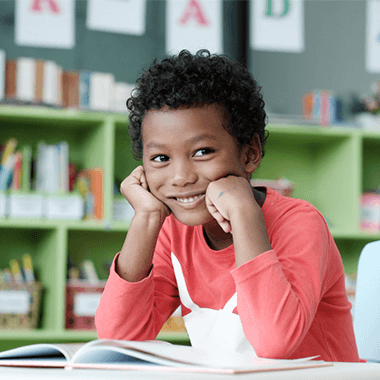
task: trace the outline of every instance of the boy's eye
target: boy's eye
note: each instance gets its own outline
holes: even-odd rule
[[[151,160],[158,162],[165,162],[169,160],[169,159],[170,158],[165,155],[160,155],[153,157],[153,159]]]
[[[195,154],[193,155],[196,156],[203,156],[211,153],[215,151],[214,150],[209,148],[204,148],[197,150]]]

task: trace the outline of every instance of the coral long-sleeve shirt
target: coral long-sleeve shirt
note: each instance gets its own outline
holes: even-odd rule
[[[271,189],[267,189],[267,196],[262,208],[270,241],[273,249],[265,252],[239,267],[235,265],[234,245],[218,251],[212,250],[205,241],[202,226],[186,226],[180,223],[172,216],[167,218],[160,232],[155,251],[152,270],[148,277],[137,283],[130,283],[122,279],[115,271],[114,261],[95,319],[99,338],[138,340],[154,339],[167,319],[180,304],[184,318],[192,312],[181,302],[172,260],[172,252],[180,264],[188,292],[193,302],[201,308],[221,310],[236,292],[238,305],[232,311],[239,315],[244,334],[258,356],[272,358],[297,358],[318,355],[324,361],[359,361],[352,323],[351,307],[346,294],[343,264],[338,250],[322,215],[308,202],[282,196]]]

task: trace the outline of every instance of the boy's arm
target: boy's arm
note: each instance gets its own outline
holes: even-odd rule
[[[166,252],[170,252],[170,243],[169,228],[164,225],[160,232],[153,261],[153,268],[145,279],[135,282],[129,282],[120,277],[115,270],[116,264],[120,258],[120,252],[116,257],[111,267],[110,274],[95,317],[98,337],[106,339],[137,340],[146,340],[155,339],[158,333],[167,319],[179,305],[179,297],[170,257]]]
[[[207,189],[206,202],[208,208],[211,214],[218,222],[225,232],[232,232],[235,251],[236,266],[239,266],[251,260],[261,254],[272,249],[271,243],[270,243],[262,210],[256,200],[251,187],[248,181],[242,177],[228,176],[211,183]]]
[[[157,242],[158,235],[166,217],[170,214],[170,210],[161,202],[150,193],[148,187],[143,166],[139,166],[122,182],[120,191],[133,207],[135,212],[117,263],[116,268],[117,273],[124,279],[131,282],[139,281],[148,276],[151,269],[154,250]]]
[[[162,216],[158,213],[150,214],[146,215],[135,215],[131,222],[126,238],[115,266],[116,271],[120,277],[129,282],[137,282],[147,277],[151,269],[152,265],[153,256],[158,236],[163,223]]]

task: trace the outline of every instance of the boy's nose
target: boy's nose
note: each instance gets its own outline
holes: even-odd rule
[[[191,184],[196,182],[198,176],[197,175],[192,164],[183,162],[179,162],[172,166],[173,170],[173,173],[171,183],[174,186],[184,186],[188,184]]]

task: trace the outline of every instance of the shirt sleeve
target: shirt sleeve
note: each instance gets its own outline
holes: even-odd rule
[[[303,340],[313,321],[325,287],[325,282],[332,254],[340,255],[336,248],[336,252],[331,252],[333,241],[323,218],[314,208],[305,206],[290,211],[280,218],[272,229],[268,231],[273,250],[265,252],[231,272],[236,284],[238,297],[238,310],[245,334],[259,356],[263,357],[280,358],[289,357]],[[336,275],[330,272],[330,277]]]
[[[180,304],[176,283],[169,254],[164,254],[168,249],[168,237],[165,231],[161,231],[155,250],[152,269],[148,277],[138,282],[129,282],[121,278],[115,270],[115,264],[120,254],[117,254],[112,264],[109,276],[95,316],[95,321],[98,337],[100,339],[139,340],[146,340],[155,339],[164,323]]]

